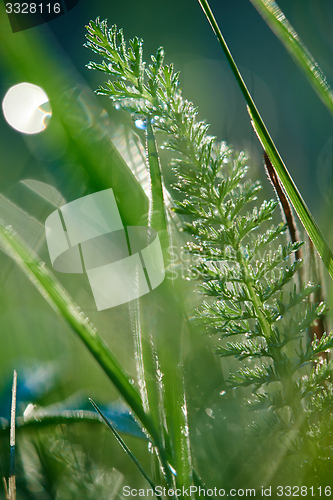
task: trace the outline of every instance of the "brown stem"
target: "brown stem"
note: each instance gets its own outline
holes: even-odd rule
[[[266,152],[264,150],[264,163],[266,171],[273,187],[279,199],[283,216],[287,224],[290,236],[290,238],[293,243],[298,241],[296,224],[292,213],[290,205],[284,192],[281,186],[279,179],[273,166]],[[300,247],[295,253],[295,259],[298,260],[302,257]]]

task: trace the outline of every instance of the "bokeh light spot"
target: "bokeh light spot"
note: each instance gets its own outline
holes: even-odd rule
[[[6,93],[2,103],[2,107],[4,116],[9,125],[21,133],[30,134],[35,134],[44,130],[47,126],[52,114],[51,108],[48,97],[44,90],[40,87],[30,83],[24,82],[13,86]]]

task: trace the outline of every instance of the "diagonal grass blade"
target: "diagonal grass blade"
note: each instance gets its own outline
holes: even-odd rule
[[[279,178],[296,212],[308,235],[323,261],[332,279],[333,279],[333,254],[312,215],[304,201],[282,159],[279,154],[275,145],[251,96],[225,41],[207,0],[198,0],[211,26],[219,41],[241,90],[247,105],[253,127]]]
[[[140,396],[135,387],[131,384],[128,376],[110,350],[97,333],[93,326],[78,311],[77,307],[71,298],[52,274],[44,265],[40,265],[37,259],[20,239],[9,230],[0,225],[0,248],[12,258],[38,290],[54,309],[69,325],[81,339],[93,356],[110,379],[151,436],[154,442],[159,440],[154,426],[149,415],[146,414],[143,408]]]
[[[292,26],[286,18],[284,14],[274,0],[250,0],[253,5],[261,15],[265,21],[282,43],[303,72],[319,97],[329,110],[333,113],[333,91],[328,83],[325,75],[306,46],[304,44]]]
[[[152,488],[157,498],[162,499],[162,498],[156,491],[156,487],[152,481],[146,473],[141,465],[118,433],[106,417],[93,400],[90,397],[89,400],[92,405],[98,413],[104,422],[114,435],[116,439],[120,445],[137,468],[141,474],[147,481]]]

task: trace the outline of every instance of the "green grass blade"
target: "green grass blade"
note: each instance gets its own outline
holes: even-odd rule
[[[175,461],[177,475],[176,480],[178,487],[182,486],[186,488],[190,487],[193,483],[193,471],[189,427],[187,405],[183,378],[182,377],[182,370],[179,366],[174,369],[176,377],[174,377],[173,384],[170,384],[168,398],[166,401],[167,405],[167,410],[169,409],[173,410],[174,401],[171,401],[170,393],[170,389],[173,390],[173,398],[177,404],[176,411],[173,411],[169,417],[169,424],[171,428],[171,425],[170,421],[173,420],[172,437],[172,444],[175,451],[176,460]]]
[[[262,122],[252,111],[248,105],[248,111],[250,115],[253,127],[263,147],[271,161],[296,212],[306,231],[317,250],[331,277],[333,278],[333,256],[331,250],[321,232],[309,209],[306,205],[301,195],[293,181],[272,140],[266,129],[264,130],[262,126]]]
[[[333,278],[333,255],[317,224],[293,181],[271,138],[266,129],[262,128],[262,120],[255,113],[254,115],[248,105],[248,111],[250,115],[252,124],[256,133],[274,168],[294,208],[306,231],[317,250],[331,277]]]
[[[271,162],[300,220],[322,259],[322,260],[333,280],[333,254],[323,236],[311,213],[305,203],[279,154],[275,145],[249,92],[221,32],[207,0],[198,0],[219,41],[241,90],[247,104],[252,123],[259,139]]]
[[[163,326],[160,322],[159,333],[168,345],[160,346],[158,350],[164,382],[164,412],[173,454],[172,460],[177,472],[176,483],[179,488],[188,487],[192,484],[192,465],[187,415],[186,399],[184,387],[182,368],[176,361],[181,352],[181,338],[184,321],[179,304],[172,304],[176,297],[180,299],[176,291],[164,283],[159,289],[156,299],[156,310],[162,311],[162,306],[167,312],[168,319]],[[153,129],[149,116],[147,122],[146,140],[147,160],[149,167],[151,182],[151,190],[152,198],[150,202],[151,226],[158,231],[165,259],[167,259],[166,252],[169,245],[163,193],[163,183],[159,158]],[[169,345],[173,345],[173,359],[170,360]],[[154,302],[151,298],[150,305],[151,310]]]
[[[33,410],[31,415],[16,418],[16,429],[17,433],[27,430],[39,429],[45,427],[50,427],[63,424],[67,425],[80,423],[85,424],[95,424],[99,425],[102,421],[96,413],[92,411],[82,410],[54,410],[50,411],[46,408],[38,408],[37,410]],[[0,430],[0,436],[8,436],[9,423],[3,421]],[[142,439],[146,439],[143,433],[142,435]]]
[[[165,213],[165,209],[163,193],[162,177],[160,163],[154,134],[151,122],[151,118],[147,116],[146,141],[146,149],[147,161],[149,168],[151,187],[151,197],[149,211],[149,222],[154,229],[159,232],[166,232],[167,227]]]
[[[117,360],[104,342],[99,336],[93,326],[87,320],[84,315],[80,314],[79,309],[64,289],[44,264],[40,264],[35,256],[29,251],[21,240],[9,230],[0,225],[0,246],[16,263],[58,314],[64,319],[80,338],[97,361],[109,378],[117,388],[125,400],[151,436],[153,441],[157,438],[155,429],[149,416],[144,411],[139,393],[136,389],[130,382],[128,376]]]
[[[170,486],[175,481],[178,488],[188,488],[192,483],[192,467],[189,438],[186,403],[183,380],[182,365],[176,361],[181,352],[181,337],[184,326],[184,319],[179,306],[182,301],[178,290],[169,286],[167,280],[149,298],[141,297],[142,311],[149,310],[150,314],[143,315],[141,324],[146,325],[146,331],[152,339],[152,345],[144,350],[143,354],[149,369],[149,357],[155,350],[156,344],[156,353],[150,368],[152,373],[155,367],[155,379],[146,381],[152,417],[158,420],[161,438],[168,440],[170,454],[169,461],[176,471],[175,477],[170,476],[169,464],[163,464],[167,482]],[[150,117],[147,117],[146,140],[146,160],[149,168],[151,187],[151,198],[149,202],[149,224],[158,232],[164,256],[164,262],[168,259],[167,250],[170,244],[168,235],[166,211],[163,190],[163,180],[158,152],[153,128]],[[163,383],[159,378],[156,371],[159,365],[163,376]],[[170,356],[170,346],[172,346],[172,356]],[[166,425],[164,430],[163,426],[164,420]],[[159,331],[157,336],[154,330]],[[151,407],[155,402],[155,408]]]
[[[15,433],[16,421],[17,385],[17,373],[14,369],[13,377],[12,394],[11,414],[10,431],[10,453],[9,472],[8,491],[10,500],[16,500],[16,470],[15,472],[16,446]]]
[[[301,69],[322,101],[333,114],[333,91],[327,82],[325,75],[311,54],[287,19],[282,11],[276,3],[272,0],[250,0],[253,5],[261,15],[268,25],[283,44]]]
[[[111,430],[117,441],[131,460],[135,465],[141,474],[147,481],[152,488],[157,498],[162,499],[162,498],[156,491],[156,487],[143,468],[139,462],[128,447],[121,437],[103,413],[91,398],[88,399],[92,405],[98,413],[109,429]]]
[[[158,430],[161,442],[163,442],[163,419],[161,415],[162,408],[161,393],[157,376],[158,362],[157,354],[154,344],[154,329],[156,318],[158,312],[153,309],[150,294],[131,302],[130,306],[132,326],[134,337],[135,355],[138,379],[141,383],[140,388],[141,397],[145,410],[147,407],[155,426]],[[152,127],[150,116],[146,116],[146,143],[145,160],[148,168],[150,185],[148,216],[148,226],[153,228],[158,232],[160,241],[163,247],[163,242],[167,237],[165,212],[163,194],[162,177],[160,163],[155,138]],[[147,237],[147,244],[149,244],[150,234]]]
[[[180,284],[176,283],[172,285],[170,280],[166,279],[155,292],[151,294],[151,302],[149,310],[158,311],[158,320],[155,327],[156,334],[156,348],[160,369],[163,376],[163,410],[165,415],[166,447],[168,454],[168,460],[173,469],[174,479],[177,488],[187,488],[193,484],[192,477],[192,465],[189,428],[187,413],[186,400],[184,389],[184,341],[188,333],[185,315],[183,309],[184,297],[181,292]]]

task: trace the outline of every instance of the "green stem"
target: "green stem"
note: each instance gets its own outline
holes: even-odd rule
[[[185,394],[183,379],[183,367],[181,361],[181,339],[184,326],[184,319],[179,306],[179,298],[175,300],[175,289],[164,282],[155,296],[156,304],[159,311],[159,320],[157,324],[159,331],[159,338],[156,338],[156,342],[159,346],[158,352],[165,383],[162,402],[164,415],[172,449],[172,464],[176,467],[177,475],[175,479],[178,488],[188,488],[192,483],[192,469]],[[163,191],[163,182],[160,164],[151,119],[147,117],[146,145],[147,159],[151,180],[151,194],[149,224],[158,231],[161,240],[161,244],[165,259],[167,258],[166,251],[169,246]],[[178,125],[187,137],[186,131],[183,123],[178,123]],[[172,362],[170,362],[169,347],[173,345]]]
[[[149,218],[148,222],[150,226],[154,228],[158,233],[167,231],[167,226],[165,212],[162,177],[160,162],[150,116],[148,114],[146,121],[146,153],[151,183],[151,197],[149,207]]]
[[[250,276],[248,270],[247,264],[244,256],[242,248],[237,249],[237,259],[243,271],[244,281],[247,288],[248,293],[252,303],[259,323],[264,337],[268,341],[272,338],[273,332],[270,324],[266,318],[262,310],[263,304],[262,304],[254,287],[253,281]]]
[[[163,402],[161,392],[157,386],[158,382],[155,347],[151,335],[155,325],[151,323],[156,318],[156,314],[153,313],[154,309],[150,296],[144,296],[136,300],[130,305],[131,309],[133,324],[136,365],[140,386],[141,397],[145,411],[148,412],[158,433],[158,437],[155,441],[160,460],[163,465],[164,475],[169,488],[172,489],[172,479],[165,449],[163,430],[163,416],[161,415]]]

